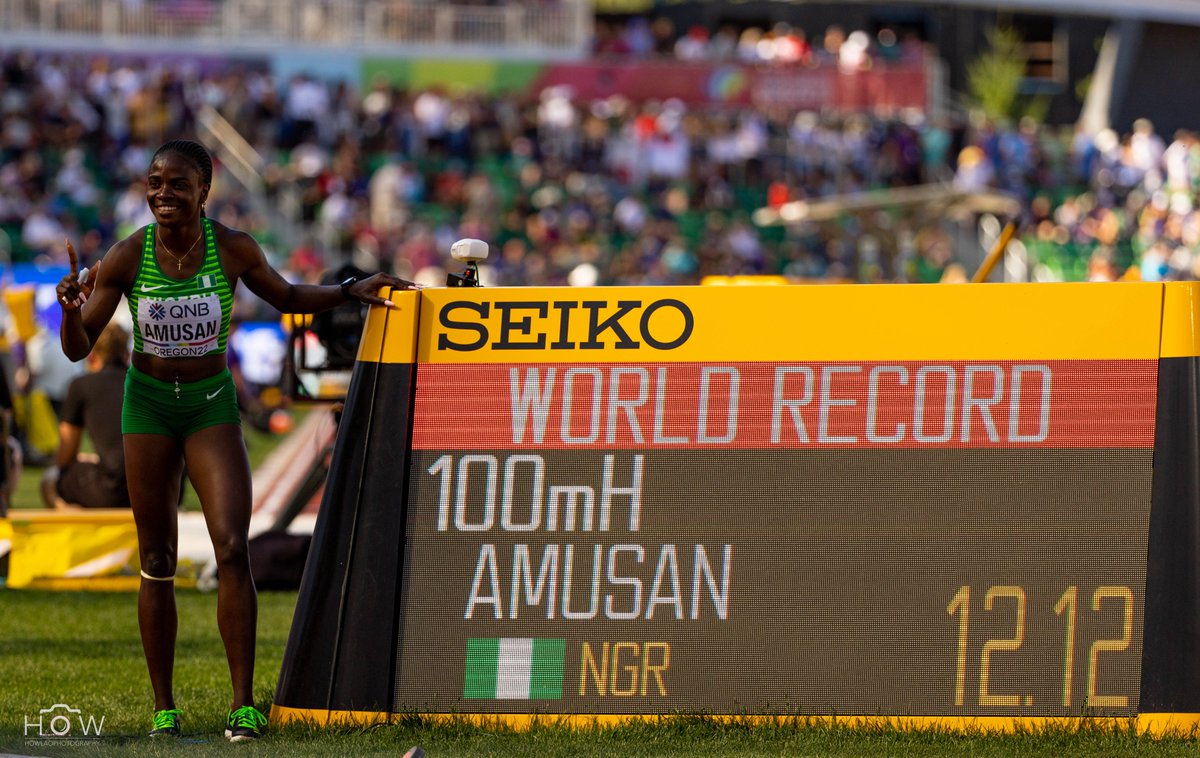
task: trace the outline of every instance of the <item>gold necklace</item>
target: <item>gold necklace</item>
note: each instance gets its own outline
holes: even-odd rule
[[[183,261],[187,258],[198,243],[200,239],[204,234],[203,224],[199,235],[189,248],[182,256],[178,256],[169,249],[161,239],[160,225],[156,225],[155,230],[156,237],[159,245],[177,264],[177,271],[181,270]]]

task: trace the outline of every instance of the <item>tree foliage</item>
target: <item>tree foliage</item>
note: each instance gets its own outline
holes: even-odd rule
[[[990,29],[985,33],[989,46],[967,66],[968,89],[972,99],[988,118],[995,120],[1017,119],[1024,114],[1025,106],[1020,95],[1020,87],[1025,74],[1027,61],[1024,48],[1024,41],[1020,33],[1011,27],[998,26]]]

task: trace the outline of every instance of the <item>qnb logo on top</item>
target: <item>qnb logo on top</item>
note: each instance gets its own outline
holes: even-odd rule
[[[220,301],[217,294],[211,293],[207,295],[175,299],[141,299],[138,305],[138,326],[146,351],[161,357],[196,357],[217,349],[223,317]]]
[[[464,352],[486,349],[510,351],[535,350],[634,350],[646,347],[664,351],[676,349],[686,343],[693,333],[695,318],[688,305],[677,299],[665,298],[645,303],[641,300],[599,301],[527,301],[479,302],[460,300],[448,302],[437,313],[438,324],[443,330],[438,334],[437,349]]]

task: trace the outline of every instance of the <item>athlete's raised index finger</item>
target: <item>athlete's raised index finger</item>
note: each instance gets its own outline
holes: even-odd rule
[[[66,246],[69,258],[70,270],[71,275],[78,275],[78,261],[76,252],[69,238],[66,242]]]

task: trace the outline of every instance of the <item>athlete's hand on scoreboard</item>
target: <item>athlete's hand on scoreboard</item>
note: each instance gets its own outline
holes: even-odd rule
[[[383,298],[378,295],[379,290],[386,287],[398,290],[419,290],[423,286],[380,271],[373,275],[357,281],[349,286],[345,292],[350,298],[366,304],[396,307],[392,301]]]
[[[68,274],[62,278],[56,288],[57,298],[64,312],[79,310],[92,294],[98,274],[101,262],[97,261],[91,270],[85,267],[81,272],[78,268],[78,259],[77,254],[70,240],[66,240],[70,268]]]

